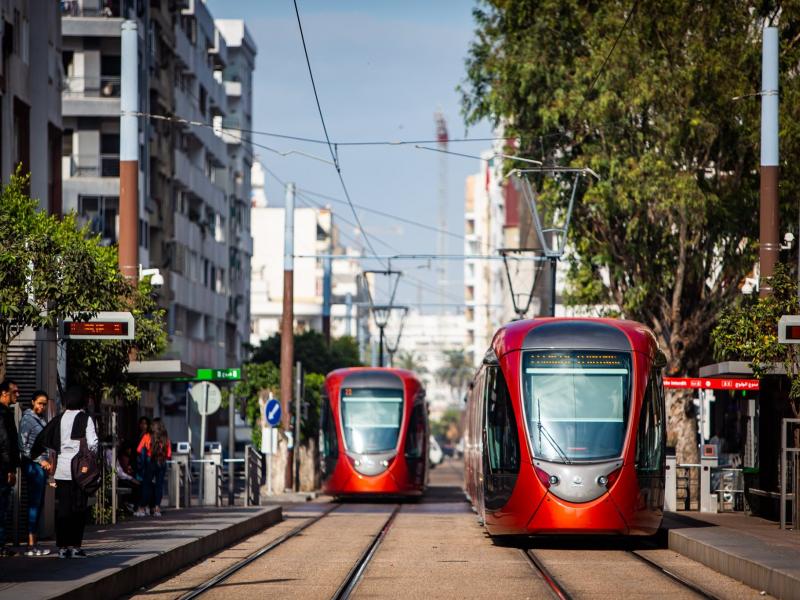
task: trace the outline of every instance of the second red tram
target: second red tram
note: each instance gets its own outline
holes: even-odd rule
[[[514,322],[498,330],[468,393],[465,447],[465,492],[491,535],[578,533],[648,535],[657,532],[662,518],[665,476],[665,411],[662,376],[665,360],[650,329],[636,322],[610,319],[539,319]]]
[[[321,416],[320,443],[324,492],[337,497],[375,495],[398,496],[419,496],[424,493],[428,475],[428,413],[424,387],[414,374],[406,370],[390,368],[347,368],[333,371],[327,377],[324,384]]]

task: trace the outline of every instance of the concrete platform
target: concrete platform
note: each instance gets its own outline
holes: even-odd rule
[[[46,557],[32,558],[21,556],[3,560],[0,564],[0,600],[24,598],[30,600],[57,598],[79,599],[90,598],[94,600],[117,597],[139,589],[179,570],[207,555],[282,520],[282,508],[278,506],[263,507],[197,508],[166,512],[162,519],[149,518],[131,521],[111,527],[88,528],[83,547],[90,558],[65,560],[54,554]]]
[[[664,526],[668,531],[669,548],[709,567],[718,572],[736,579],[758,590],[762,590],[777,598],[783,599],[800,600],[800,532],[780,530],[776,523],[738,513],[709,514],[693,512],[665,513]]]

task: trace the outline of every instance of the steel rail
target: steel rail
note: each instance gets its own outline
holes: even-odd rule
[[[718,596],[713,594],[702,588],[698,585],[672,571],[653,560],[644,556],[633,550],[627,551],[640,561],[674,581],[704,598],[711,600],[723,600]]]
[[[400,509],[399,503],[394,509],[379,532],[348,573],[343,582],[332,596],[332,600],[347,600],[358,585],[368,565],[390,529]]]
[[[245,558],[229,567],[220,573],[180,597],[179,600],[190,600],[198,597],[225,580],[246,566],[250,564],[283,543],[297,535],[307,528],[316,523],[329,514],[341,506],[336,504],[319,515],[310,519],[304,523],[281,535]]]
[[[556,598],[560,600],[572,600],[572,597],[563,587],[549,571],[535,554],[531,550],[519,549],[523,555],[533,567],[536,572],[541,576],[551,589]]]

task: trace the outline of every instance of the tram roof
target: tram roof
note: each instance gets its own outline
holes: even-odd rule
[[[421,381],[414,372],[404,369],[388,367],[350,367],[334,370],[327,375],[326,380],[339,379],[342,385],[353,387],[369,387],[402,388],[405,381],[412,380],[421,385]]]
[[[577,318],[543,318],[515,321],[503,326],[496,334],[491,345],[497,355],[501,356],[510,351],[531,348],[541,348],[564,349],[569,348],[626,351],[634,350],[652,356],[657,348],[656,338],[649,328],[638,322],[619,319],[603,318]]]

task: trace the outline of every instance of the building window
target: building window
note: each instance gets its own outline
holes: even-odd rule
[[[118,242],[118,227],[119,201],[118,197],[92,196],[78,196],[78,213],[80,217],[89,227],[93,234],[100,235],[102,244],[108,245]]]

